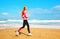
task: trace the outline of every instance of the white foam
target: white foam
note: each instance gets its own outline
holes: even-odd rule
[[[33,24],[29,26],[32,28],[49,28],[56,29],[60,29],[60,25],[33,25]],[[0,24],[0,29],[12,28],[19,27],[23,24],[19,25],[21,24]],[[60,22],[60,20],[29,20],[30,23],[42,23],[55,22]],[[5,21],[0,21],[0,23],[11,22],[22,22],[22,20],[9,20]]]
[[[60,25],[30,25],[31,28],[47,28],[56,29],[60,29]],[[18,28],[22,26],[23,25],[13,24],[0,24],[0,29],[4,29],[11,28],[17,28],[18,26]]]
[[[31,23],[39,23],[44,22],[42,23],[54,22],[60,22],[60,20],[27,20]],[[8,20],[4,21],[0,21],[0,23],[5,22],[24,22],[21,20]]]
[[[4,23],[8,21],[0,21],[0,23]]]
[[[31,28],[47,28],[56,29],[60,29],[60,25],[31,25]]]

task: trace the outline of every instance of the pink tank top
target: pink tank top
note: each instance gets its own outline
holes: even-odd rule
[[[27,20],[26,13],[27,15],[27,11],[23,11],[22,14],[24,15],[23,20]]]

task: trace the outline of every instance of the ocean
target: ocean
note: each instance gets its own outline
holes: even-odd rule
[[[60,20],[30,20],[28,21],[31,28],[49,28],[60,29]],[[6,21],[0,21],[0,29],[4,29],[13,28],[18,28],[22,26],[23,24],[23,20],[8,20]]]

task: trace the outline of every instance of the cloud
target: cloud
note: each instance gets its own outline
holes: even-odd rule
[[[31,19],[38,19],[43,18],[44,14],[50,14],[51,12],[51,11],[47,9],[38,8],[35,8],[28,10],[30,20]]]
[[[60,5],[56,5],[58,6],[54,6],[52,9],[52,13],[54,13],[59,14],[60,12]]]
[[[30,10],[27,11],[30,13],[34,13],[41,14],[50,13],[52,12],[47,9],[38,8],[34,8]]]
[[[3,12],[0,16],[0,20],[7,20],[9,15],[7,12]]]
[[[58,5],[52,8],[56,9],[54,10],[60,10],[60,5]]]
[[[2,15],[7,16],[9,15],[8,12],[3,12]]]
[[[34,8],[27,11],[31,14],[47,14],[56,13],[60,13],[60,5],[57,5],[51,8],[52,9],[48,9],[38,8]]]
[[[29,13],[33,13],[36,14],[34,13],[41,14],[45,14],[56,13],[60,13],[60,5],[55,5],[57,6],[52,7],[52,9],[47,9],[39,8],[35,8],[28,10]]]
[[[33,19],[60,19],[59,16],[60,18],[60,4],[59,6],[57,5],[49,9],[37,8],[33,8],[29,10],[28,11],[30,15],[30,17],[28,18]],[[44,18],[45,17],[47,18]]]

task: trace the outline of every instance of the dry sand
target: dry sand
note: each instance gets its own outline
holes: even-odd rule
[[[0,39],[60,39],[60,30],[58,29],[52,29],[40,28],[31,28],[31,30],[32,36],[27,36],[28,33],[26,28],[23,29],[21,34],[18,36],[16,36],[15,30],[16,32],[17,28],[12,28],[14,29],[8,29],[0,30]]]

